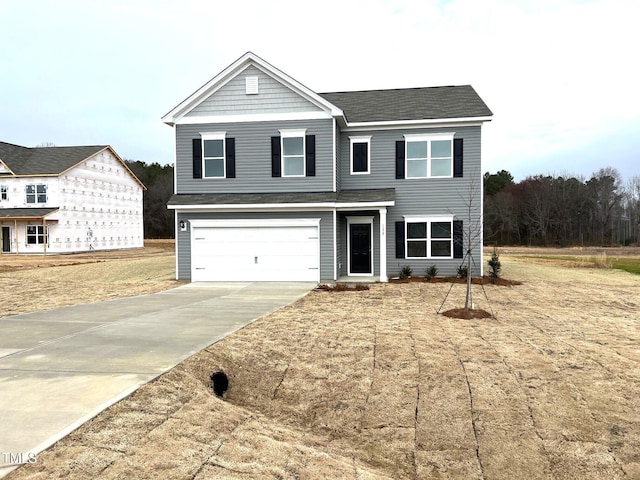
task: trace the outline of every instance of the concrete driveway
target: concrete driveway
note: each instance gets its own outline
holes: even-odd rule
[[[261,316],[272,312],[304,296],[316,284],[304,283],[235,283],[193,283],[160,293],[0,318],[0,478],[14,468],[11,464],[27,461],[109,406],[198,351],[246,325]]]

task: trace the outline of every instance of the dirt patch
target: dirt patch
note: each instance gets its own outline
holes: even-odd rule
[[[479,290],[474,293],[475,308],[496,311],[496,318],[460,320],[436,314],[451,285],[442,283],[373,284],[368,291],[312,292],[296,303],[267,316],[202,351],[93,419],[38,457],[38,462],[15,471],[9,479],[224,478],[439,478],[462,479],[505,478],[549,479],[553,478],[640,478],[640,368],[639,276],[613,270],[575,269],[521,262],[516,256],[501,255],[505,277],[524,281],[517,289],[485,285],[489,303]],[[210,391],[209,374],[222,369],[229,375],[229,390],[221,401]],[[463,306],[465,287],[455,284],[447,300],[448,309]]]
[[[441,312],[444,316],[452,318],[463,319],[473,319],[492,318],[492,314],[482,309],[472,309],[456,308]]]
[[[361,283],[352,284],[340,283],[336,283],[335,285],[321,284],[316,287],[316,291],[334,292],[357,291],[365,291],[370,289],[369,285]]]

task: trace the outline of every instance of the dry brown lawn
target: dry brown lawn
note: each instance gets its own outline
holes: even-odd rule
[[[9,479],[239,479],[298,478],[605,479],[640,478],[640,308],[640,276],[609,269],[572,268],[536,263],[517,255],[501,255],[505,277],[524,281],[523,285],[511,287],[486,286],[487,301],[481,288],[475,287],[476,306],[495,311],[495,319],[459,320],[436,314],[450,285],[439,283],[376,284],[368,291],[329,292],[315,291],[294,304],[261,319],[204,350],[93,419],[38,457],[37,463],[20,468]],[[223,400],[214,397],[208,384],[208,373],[222,367],[230,376],[230,388]],[[461,306],[465,289],[457,284],[446,302],[449,307]]]
[[[10,315],[117,298],[157,292],[178,286],[179,282],[175,281],[175,257],[174,242],[169,240],[146,240],[144,248],[118,251],[97,251],[89,253],[62,255],[0,255],[0,317]]]

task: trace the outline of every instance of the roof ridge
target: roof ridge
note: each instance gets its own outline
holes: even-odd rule
[[[469,87],[474,88],[469,84],[464,84],[462,85],[447,85],[424,87],[417,87],[395,88],[390,88],[363,90],[349,90],[329,92],[318,92],[319,95],[333,94],[350,93],[356,93],[379,92],[388,92],[424,90],[429,89],[452,88],[456,88]]]

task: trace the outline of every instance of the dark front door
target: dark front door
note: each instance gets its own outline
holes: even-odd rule
[[[4,226],[2,228],[2,252],[6,253],[11,252],[11,250],[10,227]]]
[[[350,224],[350,274],[372,274],[371,255],[371,224]]]

